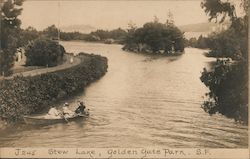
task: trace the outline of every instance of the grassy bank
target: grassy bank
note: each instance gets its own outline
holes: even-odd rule
[[[81,63],[79,65],[63,70],[51,73],[44,74],[31,77],[25,77],[19,76],[12,79],[4,80],[0,81],[0,119],[13,122],[20,120],[25,115],[42,112],[46,109],[53,103],[67,97],[75,95],[77,93],[82,92],[87,85],[103,76],[106,73],[108,65],[107,64],[107,58],[97,55],[92,55],[81,53],[78,55],[81,59]]]

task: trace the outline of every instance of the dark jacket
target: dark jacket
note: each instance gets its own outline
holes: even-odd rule
[[[86,108],[85,105],[81,104],[79,106],[75,111],[75,113],[79,114],[80,113],[84,113],[84,109]]]

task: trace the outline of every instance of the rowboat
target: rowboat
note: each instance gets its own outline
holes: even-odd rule
[[[38,125],[46,125],[60,123],[66,123],[72,121],[73,121],[89,116],[89,113],[87,112],[80,114],[74,114],[73,116],[66,118],[63,117],[63,116],[56,118],[49,118],[45,115],[28,116],[24,116],[23,118],[25,123],[27,124]]]

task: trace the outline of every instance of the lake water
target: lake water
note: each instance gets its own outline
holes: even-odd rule
[[[144,146],[187,148],[198,147],[221,148],[248,148],[248,134],[247,127],[236,123],[232,120],[220,115],[209,116],[201,107],[204,95],[208,90],[199,79],[203,67],[207,67],[214,59],[205,57],[202,50],[190,48],[185,48],[185,54],[178,57],[157,57],[125,52],[121,50],[122,45],[111,45],[77,42],[62,42],[67,51],[72,53],[85,52],[99,54],[107,57],[109,66],[108,71],[104,77],[87,87],[84,93],[67,100],[74,109],[77,100],[84,100],[87,106],[90,110],[90,116],[86,119],[66,124],[59,124],[44,126],[17,125],[1,132],[0,137],[1,147],[11,146],[30,147],[146,147]]]

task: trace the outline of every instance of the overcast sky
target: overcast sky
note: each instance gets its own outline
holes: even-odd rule
[[[206,22],[208,18],[203,11],[200,6],[201,0],[156,0],[152,1],[148,0],[147,1],[139,0],[141,1],[132,0],[128,1],[124,0],[120,0],[116,1],[112,0],[107,1],[101,0],[93,0],[95,1],[87,0],[59,0],[27,0],[24,2],[22,15],[19,17],[22,21],[22,28],[25,28],[29,26],[32,26],[39,30],[43,29],[53,24],[62,26],[77,25],[90,25],[96,28],[105,29],[112,29],[120,27],[127,28],[129,22],[131,21],[138,26],[142,25],[146,22],[152,21],[156,15],[159,19],[161,23],[166,21],[169,10],[173,13],[174,17],[175,24],[178,25],[192,24],[202,22]]]

